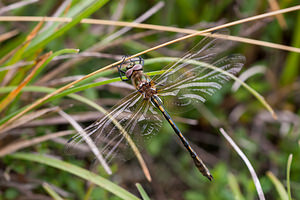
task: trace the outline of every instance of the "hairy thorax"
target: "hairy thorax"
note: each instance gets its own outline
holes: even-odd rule
[[[152,80],[146,75],[141,71],[137,71],[133,72],[131,79],[132,81],[132,83],[136,88],[143,96],[144,99],[150,99],[153,95],[157,94],[157,91],[155,86]]]

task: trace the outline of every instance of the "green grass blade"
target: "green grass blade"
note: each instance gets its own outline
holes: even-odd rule
[[[236,178],[232,173],[229,173],[228,176],[229,186],[231,189],[233,193],[236,200],[244,200],[244,199],[240,190],[237,179]]]
[[[62,17],[66,17],[73,18],[78,15],[86,9],[89,5],[93,3],[98,0],[81,0],[78,2],[73,1],[72,4],[73,4],[66,14],[64,13],[60,16]],[[55,32],[59,27],[62,23],[58,22],[55,22],[46,29],[38,35],[34,39],[31,43],[31,47],[32,46],[36,45],[41,42],[45,39],[51,35],[55,33]]]
[[[66,53],[76,53],[79,51],[75,49],[64,49],[59,51],[58,51],[53,54],[51,52],[51,56],[50,57],[48,52],[47,56],[48,58],[47,59],[43,58],[47,55],[45,53],[40,60],[36,62],[35,66],[33,67],[33,71],[28,75],[25,78],[15,91],[10,91],[13,93],[11,93],[7,96],[1,100],[1,102],[0,111],[7,107],[12,102],[21,94],[24,87],[24,85],[29,85],[45,67],[53,58],[59,55]],[[43,62],[43,64],[39,64],[42,62]]]
[[[139,192],[142,197],[143,200],[150,200],[150,198],[145,191],[141,185],[142,184],[136,183],[136,186]]]
[[[281,182],[277,179],[272,172],[267,172],[267,175],[272,182],[276,189],[279,195],[281,200],[288,200],[288,195],[284,187]]]
[[[132,200],[136,200],[140,198],[138,198],[124,189],[120,187],[112,182],[96,174],[84,169],[74,165],[67,162],[45,156],[40,154],[22,153],[17,153],[10,155],[10,156],[16,159],[21,159],[36,162],[56,168],[67,172],[75,175],[93,183],[104,189],[121,198],[121,199]]]
[[[72,54],[77,53],[80,51],[77,49],[63,49],[58,51],[57,51],[52,54],[43,64],[36,72],[34,76],[36,77],[45,67],[51,60],[57,56],[64,54]]]
[[[107,0],[98,0],[90,5],[89,7],[82,12],[75,16],[71,22],[64,25],[59,29],[54,32],[50,35],[39,42],[37,43],[32,42],[32,44],[27,48],[25,53],[24,53],[23,57],[27,57],[31,55],[38,50],[42,48],[47,44],[56,38],[62,35],[67,31],[73,27],[77,24],[84,18],[86,18],[99,9],[105,4],[109,1]]]
[[[292,200],[291,194],[290,179],[290,173],[291,165],[293,157],[293,154],[290,154],[288,159],[287,166],[287,189],[289,200]]]
[[[284,86],[285,85],[293,83],[299,75],[300,71],[299,69],[300,61],[300,55],[299,53],[291,52],[288,56],[286,62],[283,72],[282,71],[281,82]],[[298,12],[297,19],[297,25],[295,26],[295,30],[294,30],[292,46],[296,47],[300,47],[300,36],[299,38],[300,32],[300,12]]]
[[[103,112],[103,110],[99,105],[88,99],[79,95],[75,94],[67,94],[65,95],[76,100],[84,103],[100,111],[101,112]],[[44,87],[38,86],[26,86],[28,87],[24,87],[23,90],[25,92],[35,92],[50,93],[56,90],[57,89]],[[27,106],[20,109],[15,112],[8,115],[4,117],[0,120],[0,124],[2,124],[4,123],[11,118],[16,115],[27,107]],[[3,93],[9,92],[15,89],[17,87],[13,86],[9,86],[11,87],[4,87],[0,88],[0,94]],[[46,101],[49,102],[50,100]]]
[[[45,183],[42,184],[43,187],[51,197],[55,200],[63,200],[63,198],[58,195],[51,187],[49,184]]]
[[[90,200],[91,196],[92,193],[95,187],[94,183],[93,185],[90,185],[85,195],[83,200]]]

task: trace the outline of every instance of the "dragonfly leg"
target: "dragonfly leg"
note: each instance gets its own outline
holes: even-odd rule
[[[143,67],[144,65],[144,60],[141,56],[137,57],[139,58],[139,65],[140,63]]]
[[[120,77],[122,81],[127,81],[130,79],[125,79],[124,80],[123,75],[125,75],[125,71],[122,70],[121,67],[125,62],[125,60],[127,57],[128,56],[123,56],[123,59],[121,63],[117,66],[119,74]]]

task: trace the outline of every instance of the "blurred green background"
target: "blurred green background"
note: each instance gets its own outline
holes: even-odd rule
[[[152,183],[146,180],[136,158],[126,161],[115,159],[110,164],[113,171],[113,176],[107,175],[100,165],[96,170],[96,173],[112,181],[129,192],[140,197],[135,183],[140,183],[151,199],[184,199],[191,200],[214,199],[259,199],[248,169],[242,160],[219,132],[219,128],[224,128],[244,152],[252,164],[260,180],[266,199],[287,199],[286,191],[280,191],[267,172],[271,172],[286,190],[288,155],[293,154],[290,177],[291,192],[293,199],[300,199],[300,161],[299,157],[300,91],[299,74],[300,54],[286,51],[249,44],[235,43],[231,49],[223,54],[240,53],[246,57],[246,63],[242,71],[250,77],[245,81],[265,98],[278,115],[278,120],[274,120],[270,114],[250,92],[241,87],[236,91],[232,90],[233,81],[229,82],[203,105],[196,105],[191,112],[174,115],[174,120],[211,171],[214,179],[211,183],[197,171],[187,153],[168,124],[164,124],[158,134],[148,139],[141,151],[152,176]],[[122,55],[131,55],[184,35],[182,34],[133,28],[118,36],[114,34],[123,28],[103,25],[52,23],[45,22],[37,36],[27,45],[20,46],[28,35],[36,27],[37,22],[0,22],[0,35],[12,31],[16,31],[15,35],[0,42],[1,69],[23,61],[28,62],[36,60],[39,55],[51,51],[55,52],[66,48],[78,49],[82,52],[98,52],[97,56],[76,56],[53,60],[46,65],[28,85],[58,88],[80,77],[121,59]],[[72,17],[79,20],[83,17],[131,22],[143,15],[151,8],[156,7],[154,13],[141,21],[144,23],[201,30],[270,11],[272,1],[248,0],[197,0],[141,1],[137,0],[103,1],[88,0],[58,1],[40,0],[28,5],[5,11],[6,6],[19,2],[10,0],[2,0],[0,4],[0,16],[49,16]],[[65,199],[120,199],[107,191],[69,173],[49,166],[29,161],[16,159],[8,155],[0,158],[0,199],[52,199],[42,186],[43,181],[49,183],[55,192]],[[283,14],[282,19],[268,18],[228,28],[231,34],[300,48],[300,11]],[[54,110],[0,134],[0,150],[10,145],[66,130],[73,130],[72,126]],[[36,152],[52,156],[87,169],[91,168],[93,156],[87,153],[71,156],[64,153],[64,145],[68,137],[57,138],[19,149],[18,152]],[[133,90],[120,82],[87,89],[76,93],[108,109]],[[64,111],[72,116],[84,127],[96,120],[101,113],[88,105],[65,96],[46,103],[36,110],[60,106]],[[0,71],[0,98],[4,99],[13,86],[18,86],[30,72],[33,63]],[[12,102],[1,111],[2,123],[14,113],[45,95],[46,90],[38,91],[29,88],[16,96]],[[202,38],[196,37],[148,53],[142,56],[145,60],[165,56],[182,56]],[[291,7],[300,3],[296,0],[283,0],[278,2],[281,9]],[[164,66],[160,63],[144,66],[147,72],[158,70]],[[111,79],[119,76],[115,71],[104,77]],[[8,59],[3,60],[8,54],[15,50]]]

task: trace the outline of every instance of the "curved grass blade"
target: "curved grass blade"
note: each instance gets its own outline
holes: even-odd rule
[[[228,180],[229,186],[231,189],[234,195],[235,199],[236,200],[245,200],[243,196],[242,195],[237,179],[232,173],[229,173],[228,176]]]
[[[288,195],[283,185],[278,179],[272,172],[268,171],[267,174],[267,175],[272,182],[276,189],[279,195],[281,200],[288,200]]]
[[[45,183],[42,184],[43,187],[51,197],[55,200],[63,200],[63,198],[58,195],[51,187],[49,184]]]
[[[147,194],[143,188],[140,183],[136,183],[136,186],[139,192],[142,197],[143,200],[150,200],[150,198]]]
[[[9,156],[14,157],[12,158],[27,160],[40,163],[43,164],[62,170],[75,175],[93,183],[104,189],[121,198],[122,199],[134,200],[138,200],[140,198],[138,198],[124,189],[120,187],[112,182],[96,174],[84,169],[77,166],[71,164],[67,162],[37,154],[25,153],[16,153]]]
[[[260,200],[265,200],[265,197],[260,183],[256,173],[253,167],[250,162],[246,156],[242,151],[231,138],[224,130],[225,129],[221,128],[219,130],[224,137],[230,144],[242,159],[246,165],[251,175],[257,191],[258,196]]]
[[[70,125],[74,126],[73,127],[76,131],[81,133],[83,138],[84,138],[85,143],[89,146],[90,150],[92,151],[96,158],[100,163],[106,172],[110,175],[113,173],[105,160],[103,156],[99,151],[95,144],[92,140],[85,132],[81,126],[69,115],[62,110],[59,110],[58,113],[68,121]]]
[[[287,166],[287,189],[289,200],[292,200],[291,194],[290,179],[290,172],[293,156],[293,154],[290,154],[288,159]]]

